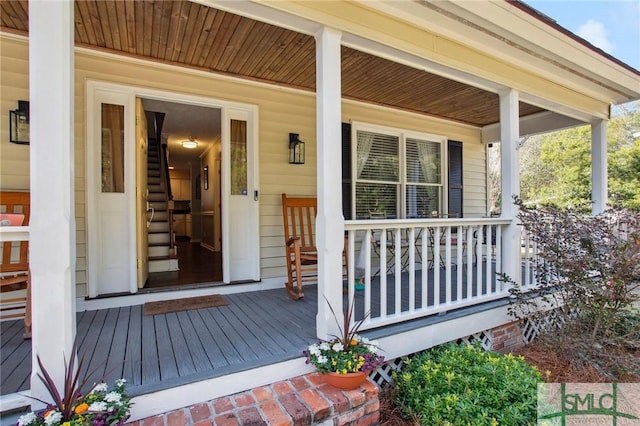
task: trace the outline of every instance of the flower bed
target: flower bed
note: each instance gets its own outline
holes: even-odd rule
[[[17,426],[39,426],[43,425],[50,426],[107,426],[122,425],[128,419],[131,403],[125,389],[126,379],[115,380],[115,387],[110,391],[106,383],[99,383],[87,394],[76,399],[73,403],[70,417],[65,419],[63,412],[59,407],[51,405],[44,410],[37,412],[31,412],[20,417]]]

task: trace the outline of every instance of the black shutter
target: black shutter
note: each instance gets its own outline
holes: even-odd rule
[[[457,214],[457,217],[463,217],[463,146],[462,142],[449,140],[448,143],[448,214]]]
[[[352,219],[351,196],[351,191],[352,187],[351,182],[351,123],[342,123],[342,201],[343,215],[346,221]]]

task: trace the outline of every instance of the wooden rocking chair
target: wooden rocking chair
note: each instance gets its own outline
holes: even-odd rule
[[[283,192],[282,201],[286,258],[288,277],[286,288],[289,295],[294,301],[303,298],[303,283],[312,282],[317,282],[317,270],[318,256],[315,241],[315,220],[317,212],[317,199],[313,197],[289,197]],[[346,256],[343,250],[343,265],[346,271]]]
[[[24,317],[24,323],[25,327],[24,338],[31,338],[31,294],[28,258],[28,241],[13,242],[8,241],[2,243],[0,270],[0,292],[5,293],[22,291],[23,295],[6,297],[1,297],[0,318],[4,319]],[[3,208],[0,217],[0,226],[17,226],[29,224],[30,206],[30,194],[26,192],[8,192],[2,191],[0,195],[0,204]]]

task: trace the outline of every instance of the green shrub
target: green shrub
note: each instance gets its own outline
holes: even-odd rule
[[[451,343],[446,345],[442,345],[417,355],[403,365],[402,371],[394,375],[396,385],[394,400],[405,418],[419,419],[422,425],[527,425],[536,423],[537,395],[537,383],[542,381],[541,374],[521,357],[484,351],[479,345],[456,345]]]

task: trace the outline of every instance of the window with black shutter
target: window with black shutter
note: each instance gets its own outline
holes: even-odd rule
[[[447,206],[443,205],[443,194],[446,139],[440,136],[421,134],[395,129],[358,123],[342,123],[342,147],[343,159],[342,166],[343,212],[345,219],[369,219],[373,213],[389,218],[418,218],[438,216],[443,213]]]

